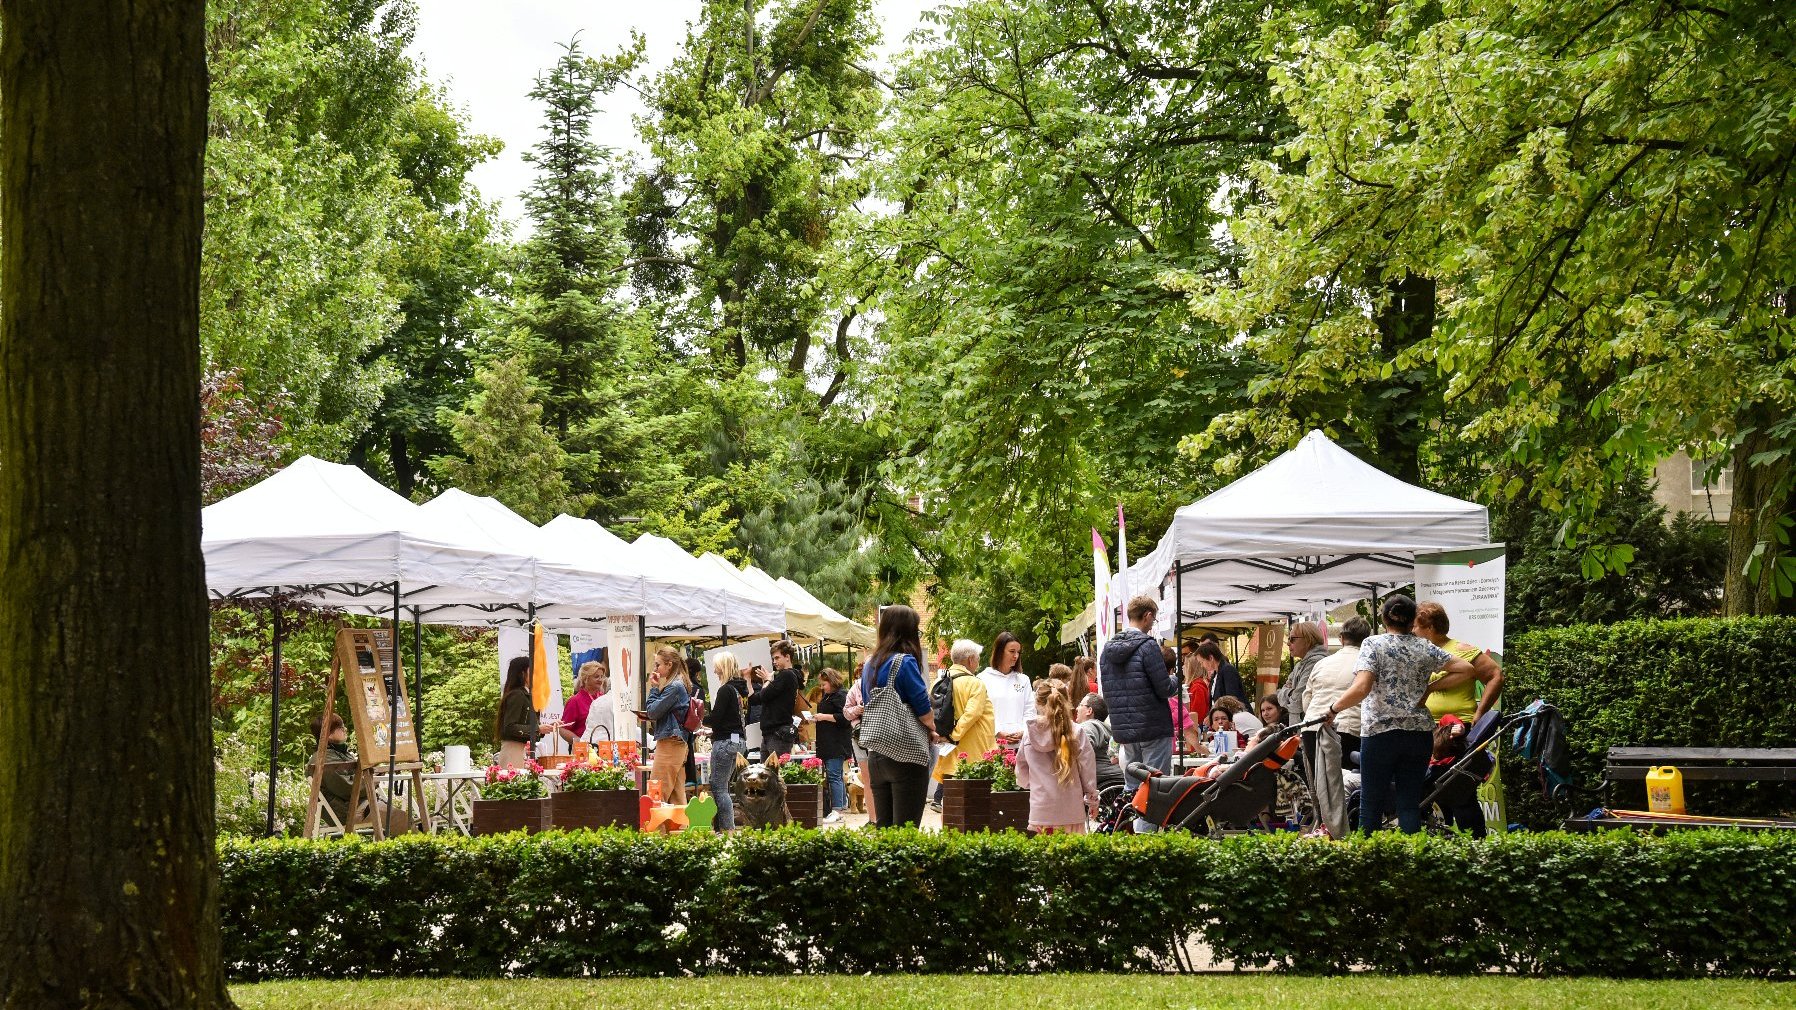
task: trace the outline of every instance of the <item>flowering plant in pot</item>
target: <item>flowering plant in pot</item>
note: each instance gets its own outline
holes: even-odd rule
[[[784,782],[788,787],[795,785],[822,785],[825,781],[825,772],[822,759],[813,756],[789,761],[781,765],[781,775]]]
[[[551,823],[553,827],[566,829],[638,826],[640,817],[635,767],[627,764],[589,761],[564,765],[558,774],[559,790],[551,800]]]
[[[547,787],[541,776],[542,768],[533,761],[523,768],[488,766],[480,797],[472,804],[471,834],[482,835],[520,830],[531,832],[544,830],[549,823]]]
[[[976,758],[962,751],[954,771],[943,779],[942,808],[943,828],[967,831],[983,830],[989,822],[989,799],[997,769],[991,758],[995,751]]]
[[[541,777],[543,768],[534,761],[530,761],[525,768],[489,766],[486,773],[485,785],[481,793],[483,800],[516,800],[539,799],[548,796],[547,787]]]
[[[1029,807],[1027,791],[1019,789],[1016,776],[1017,752],[1011,748],[1003,748],[987,755],[986,760],[992,764],[991,789],[988,804],[988,829],[995,831],[1011,829],[1022,831],[1027,829]]]
[[[825,773],[822,759],[813,756],[800,759],[790,758],[780,763],[779,770],[786,792],[787,809],[794,822],[805,827],[817,827],[821,819]]]

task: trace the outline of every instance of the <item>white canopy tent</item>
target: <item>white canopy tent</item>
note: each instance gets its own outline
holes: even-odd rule
[[[1407,484],[1356,458],[1319,431],[1311,431],[1291,450],[1225,488],[1178,510],[1159,545],[1126,573],[1130,594],[1153,593],[1175,605],[1161,608],[1161,621],[1173,631],[1199,623],[1273,619],[1306,612],[1316,606],[1376,596],[1412,581],[1414,554],[1484,544],[1489,538],[1488,511],[1482,506]],[[1124,588],[1121,574],[1112,580],[1113,591]]]
[[[535,560],[476,530],[432,516],[356,468],[306,456],[266,479],[202,510],[202,548],[209,592],[215,599],[270,600],[273,619],[271,698],[270,783],[278,770],[280,691],[273,690],[275,671],[282,669],[282,596],[298,596],[311,603],[371,613],[388,613],[394,622],[391,669],[400,670],[398,624],[406,607],[417,617],[424,608],[471,605],[509,605],[529,598],[535,579]],[[414,625],[414,695],[422,642]],[[267,817],[268,830],[273,833],[275,799],[271,787]],[[397,721],[398,690],[391,690],[389,719]]]
[[[534,581],[534,559],[478,532],[427,514],[355,467],[304,457],[259,483],[202,510],[202,545],[209,593],[220,600],[263,597],[282,592],[295,593],[318,605],[383,611],[390,595],[405,608],[452,603],[508,603],[528,598]]]
[[[720,602],[703,620],[651,627],[651,635],[658,630],[664,635],[690,637],[720,637],[731,635],[783,634],[786,629],[784,599],[769,595],[741,579],[693,556],[671,540],[651,534],[643,534],[630,545],[645,570],[661,572],[668,579],[703,588]]]
[[[503,606],[462,605],[432,607],[422,613],[430,623],[478,625],[527,621],[533,614],[531,607],[542,608],[557,604],[581,607],[601,620],[609,614],[642,614],[646,603],[646,580],[625,550],[581,552],[492,498],[473,495],[451,488],[420,507],[421,511],[451,526],[507,544],[529,556],[534,564],[534,580],[529,597]]]
[[[822,638],[870,650],[876,645],[876,633],[874,629],[848,618],[817,598],[801,585],[789,579],[782,577],[776,580],[777,584],[788,593],[818,608],[822,616],[824,632]]]

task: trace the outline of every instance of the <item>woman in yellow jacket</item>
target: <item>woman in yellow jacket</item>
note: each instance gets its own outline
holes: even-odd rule
[[[955,721],[952,737],[946,738],[956,745],[938,760],[933,776],[938,783],[957,769],[961,753],[976,760],[997,747],[994,712],[985,685],[970,670],[978,661],[982,647],[973,641],[962,639],[954,642],[950,651],[951,667],[943,675],[952,678]]]

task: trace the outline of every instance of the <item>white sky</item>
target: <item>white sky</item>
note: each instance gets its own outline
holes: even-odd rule
[[[655,71],[668,65],[684,40],[687,24],[698,16],[699,0],[420,0],[413,53],[420,58],[430,79],[449,90],[452,101],[463,109],[474,131],[501,139],[505,150],[472,172],[472,180],[485,198],[498,201],[504,218],[521,225],[522,207],[519,195],[531,180],[530,168],[520,156],[538,141],[541,113],[527,95],[536,77],[551,67],[560,54],[560,46],[579,32],[583,50],[594,55],[613,53],[627,43],[632,28],[646,37],[648,62]],[[632,118],[644,110],[635,95],[622,88],[603,105],[593,128],[598,143],[633,152],[643,151]],[[905,37],[918,25],[921,12],[937,5],[940,0],[873,0],[883,23],[884,54],[901,51]]]

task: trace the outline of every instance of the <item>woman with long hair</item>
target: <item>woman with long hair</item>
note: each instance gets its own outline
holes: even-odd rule
[[[993,709],[996,734],[1000,744],[1014,745],[1021,738],[1026,722],[1035,715],[1033,690],[1030,678],[1021,671],[1020,660],[1022,645],[1016,636],[1009,632],[1001,632],[994,641],[988,667],[979,674]]]
[[[672,804],[686,804],[686,758],[689,750],[683,725],[689,706],[691,695],[687,687],[688,677],[685,660],[676,649],[664,646],[656,650],[654,666],[648,682],[649,690],[645,710],[638,718],[651,724],[654,743],[651,777],[660,783],[663,801]]]
[[[807,715],[815,724],[815,754],[823,761],[826,775],[826,813],[822,822],[833,824],[840,822],[848,806],[844,770],[845,762],[852,757],[849,726],[844,715],[846,698],[843,688],[845,675],[833,667],[824,667],[819,674],[821,689],[814,714]]]
[[[1432,757],[1435,720],[1424,703],[1433,686],[1429,680],[1438,670],[1467,677],[1475,675],[1472,665],[1413,633],[1418,607],[1408,596],[1394,595],[1385,599],[1380,612],[1386,632],[1366,639],[1361,647],[1353,685],[1324,712],[1332,720],[1341,710],[1365,702],[1362,711],[1360,830],[1369,831],[1380,827],[1387,807],[1393,804],[1401,831],[1412,834],[1420,830],[1420,806],[1428,764]]]
[[[1037,714],[1028,721],[1016,757],[1017,785],[1030,791],[1029,830],[1036,833],[1085,833],[1086,817],[1096,813],[1098,798],[1095,755],[1088,737],[1074,728],[1071,703],[1064,691],[1052,679],[1036,684],[1033,698]]]
[[[712,707],[705,717],[705,724],[713,731],[709,771],[709,792],[717,807],[713,825],[715,831],[722,833],[735,829],[730,787],[736,768],[736,759],[746,751],[743,701],[749,692],[736,656],[726,652],[714,658],[712,669],[719,682]]]
[[[527,656],[517,656],[512,659],[509,665],[496,724],[496,733],[499,743],[498,764],[503,767],[523,767],[531,760],[530,749],[540,737],[539,716],[532,703],[530,687],[531,659]]]
[[[934,721],[928,691],[922,676],[922,653],[919,616],[909,606],[895,605],[884,608],[880,615],[875,650],[863,668],[859,682],[868,705],[876,703],[875,691],[889,686],[927,732],[929,739],[934,737]],[[875,752],[869,752],[866,787],[883,827],[915,825],[920,822],[927,795],[930,767],[928,762],[914,764]]]

